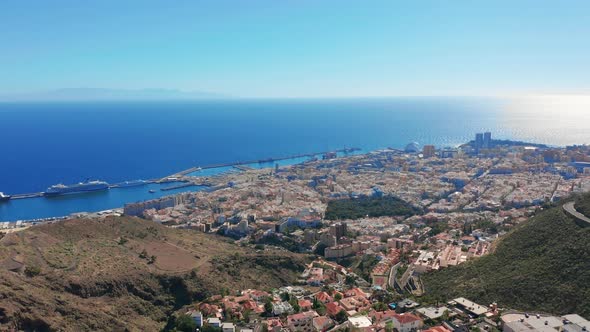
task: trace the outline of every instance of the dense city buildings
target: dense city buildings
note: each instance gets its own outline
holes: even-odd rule
[[[434,145],[424,145],[422,153],[424,158],[431,158],[435,156],[435,149]]]
[[[126,204],[123,210],[105,211],[95,217],[122,213],[143,218],[175,228],[186,228],[233,238],[237,244],[263,250],[269,247],[315,255],[316,259],[301,276],[299,283],[278,289],[245,290],[238,294],[219,296],[194,306],[187,314],[199,326],[213,326],[227,332],[242,331],[348,331],[352,330],[379,331],[456,331],[463,326],[485,330],[521,331],[538,330],[540,322],[548,321],[551,329],[563,331],[578,331],[575,327],[587,326],[587,321],[574,315],[552,318],[542,314],[538,320],[509,313],[503,316],[494,304],[477,304],[465,298],[457,298],[447,303],[421,305],[419,298],[427,293],[422,282],[422,275],[475,260],[492,251],[497,240],[527,218],[573,194],[590,191],[590,149],[585,146],[554,148],[492,140],[490,132],[476,135],[475,140],[457,148],[437,150],[433,145],[425,145],[421,151],[414,142],[404,150],[386,149],[363,154],[343,156],[331,154],[296,165],[261,169],[245,169],[206,179],[223,185],[211,190],[170,196],[144,202]]]

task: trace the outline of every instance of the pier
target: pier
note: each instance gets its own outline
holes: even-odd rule
[[[183,188],[187,187],[198,186],[206,187],[210,187],[213,185],[209,182],[204,182],[200,183],[192,182],[185,182],[180,184],[168,187],[162,188],[159,189],[162,191],[166,191]]]
[[[125,186],[125,182],[122,182],[113,184],[109,184],[109,188],[119,188],[128,187],[143,186],[148,184],[159,183],[157,182],[161,179],[149,179],[144,181],[146,182],[144,183],[130,186],[126,185]]]
[[[12,199],[20,199],[33,198],[42,197],[44,193],[42,192],[39,192],[35,193],[17,194],[12,195],[11,198]]]
[[[251,170],[254,168],[242,165],[234,165],[233,167],[241,171],[246,171]]]
[[[158,182],[163,182],[170,181],[170,178],[181,178],[191,173],[195,172],[199,170],[215,168],[228,167],[233,167],[242,170],[246,170],[239,167],[251,169],[249,166],[243,166],[248,164],[263,163],[267,163],[284,160],[292,159],[309,157],[313,157],[324,154],[342,152],[346,153],[350,152],[359,151],[361,148],[344,148],[335,150],[323,152],[299,154],[275,158],[269,158],[263,159],[222,163],[208,165],[199,167],[200,166],[195,166],[190,168],[173,174],[162,178]]]

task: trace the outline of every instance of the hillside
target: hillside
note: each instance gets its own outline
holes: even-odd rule
[[[588,197],[584,195],[581,195],[575,198],[575,209],[586,216],[590,216],[590,199],[588,199]]]
[[[582,228],[564,213],[561,207],[555,207],[540,214],[521,225],[503,238],[498,244],[495,252],[480,259],[423,276],[423,281],[427,291],[426,297],[432,300],[444,300],[459,296],[464,296],[482,304],[497,302],[501,306],[523,310],[551,312],[557,314],[576,313],[590,318],[590,227]],[[590,200],[590,196],[586,196],[584,200]]]
[[[188,303],[222,291],[255,287],[266,289],[279,286],[294,280],[307,261],[307,257],[282,251],[270,251],[256,252],[250,248],[237,246],[226,239],[189,230],[172,229],[141,219],[122,217],[113,217],[102,220],[72,220],[35,227],[16,233],[9,234],[0,240],[0,326],[20,329],[45,331],[52,330],[77,331],[98,329],[103,330],[157,331],[165,326],[168,314]]]

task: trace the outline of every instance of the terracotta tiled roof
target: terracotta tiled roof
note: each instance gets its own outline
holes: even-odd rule
[[[421,321],[421,318],[415,315],[407,313],[403,313],[405,314],[397,314],[394,318],[399,322],[402,324],[405,324],[410,323],[416,321]]]
[[[303,309],[304,308],[311,308],[312,304],[312,302],[308,300],[304,299],[302,299],[298,301],[299,306]]]
[[[330,295],[325,292],[321,292],[315,295],[316,299],[322,302],[330,302],[332,301],[332,297]]]
[[[386,310],[388,311],[377,312],[373,312],[369,313],[369,316],[374,318],[374,322],[377,323],[390,319],[398,315],[394,310]]]
[[[451,332],[451,331],[442,326],[436,326],[426,330],[423,330],[423,332]]]
[[[328,314],[332,316],[334,316],[338,314],[343,308],[335,302],[331,302],[326,304],[326,309]]]

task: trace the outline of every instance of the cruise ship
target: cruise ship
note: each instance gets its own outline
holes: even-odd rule
[[[11,199],[11,196],[9,195],[7,195],[2,192],[0,192],[0,202],[7,201]]]
[[[79,193],[95,191],[105,190],[109,188],[108,182],[100,181],[87,181],[72,185],[57,184],[50,187],[44,192],[44,196],[54,196]]]

